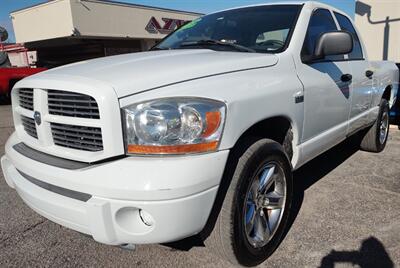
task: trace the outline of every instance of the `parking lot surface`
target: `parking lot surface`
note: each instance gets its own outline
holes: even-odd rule
[[[375,154],[358,151],[357,143],[352,140],[344,142],[306,165],[295,173],[295,186],[297,190],[294,207],[296,212],[292,220],[292,225],[280,247],[261,267],[333,267],[337,265],[344,267],[390,267],[400,266],[400,131],[392,128],[388,144],[383,153]],[[222,261],[208,252],[201,242],[194,239],[166,245],[139,245],[136,251],[129,251],[97,243],[90,238],[55,224],[36,214],[21,201],[16,192],[7,186],[1,172],[0,179],[0,267],[38,267],[170,267],[231,267],[229,263]],[[4,145],[8,137],[13,131],[13,126],[10,106],[0,106],[0,155],[4,155]]]

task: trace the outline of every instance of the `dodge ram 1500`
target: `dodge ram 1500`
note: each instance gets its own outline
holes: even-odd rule
[[[174,241],[195,235],[202,237],[207,247],[233,263],[250,266],[264,262],[278,246],[287,227],[294,193],[292,172],[310,160],[356,133],[362,133],[360,149],[377,153],[384,149],[389,133],[389,112],[398,88],[399,73],[394,63],[369,61],[360,36],[349,17],[339,10],[316,2],[299,3],[269,4],[230,9],[204,16],[181,27],[147,52],[109,57],[76,63],[44,72],[19,81],[12,90],[13,115],[16,129],[6,144],[1,164],[8,185],[15,189],[28,206],[50,220],[91,236],[97,241],[111,245],[155,243]]]

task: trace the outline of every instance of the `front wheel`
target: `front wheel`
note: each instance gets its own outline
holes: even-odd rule
[[[382,99],[380,105],[379,114],[378,112],[378,117],[374,124],[368,131],[363,138],[360,146],[362,150],[371,152],[375,152],[377,153],[383,151],[386,145],[389,133],[389,104],[386,99]]]
[[[292,199],[293,191],[292,173],[290,164],[281,145],[271,140],[261,139],[252,144],[240,157],[237,164],[215,225],[211,234],[205,241],[206,246],[216,253],[234,264],[249,266],[257,265],[263,262],[273,253],[280,243],[288,222]]]

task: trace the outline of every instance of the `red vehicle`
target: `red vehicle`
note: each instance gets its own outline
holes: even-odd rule
[[[10,102],[10,93],[12,88],[16,82],[26,77],[42,71],[46,70],[46,68],[35,68],[31,66],[32,62],[28,55],[28,50],[21,45],[2,45],[0,42],[0,103],[5,104]]]

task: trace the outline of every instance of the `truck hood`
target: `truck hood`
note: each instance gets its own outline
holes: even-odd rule
[[[266,67],[274,65],[278,62],[278,57],[272,54],[228,52],[222,52],[204,49],[156,51],[128,54],[102,58],[80,62],[53,69],[34,76],[36,80],[42,76],[77,76],[95,80],[109,85],[113,87],[118,97],[122,97],[172,84],[226,73]]]

